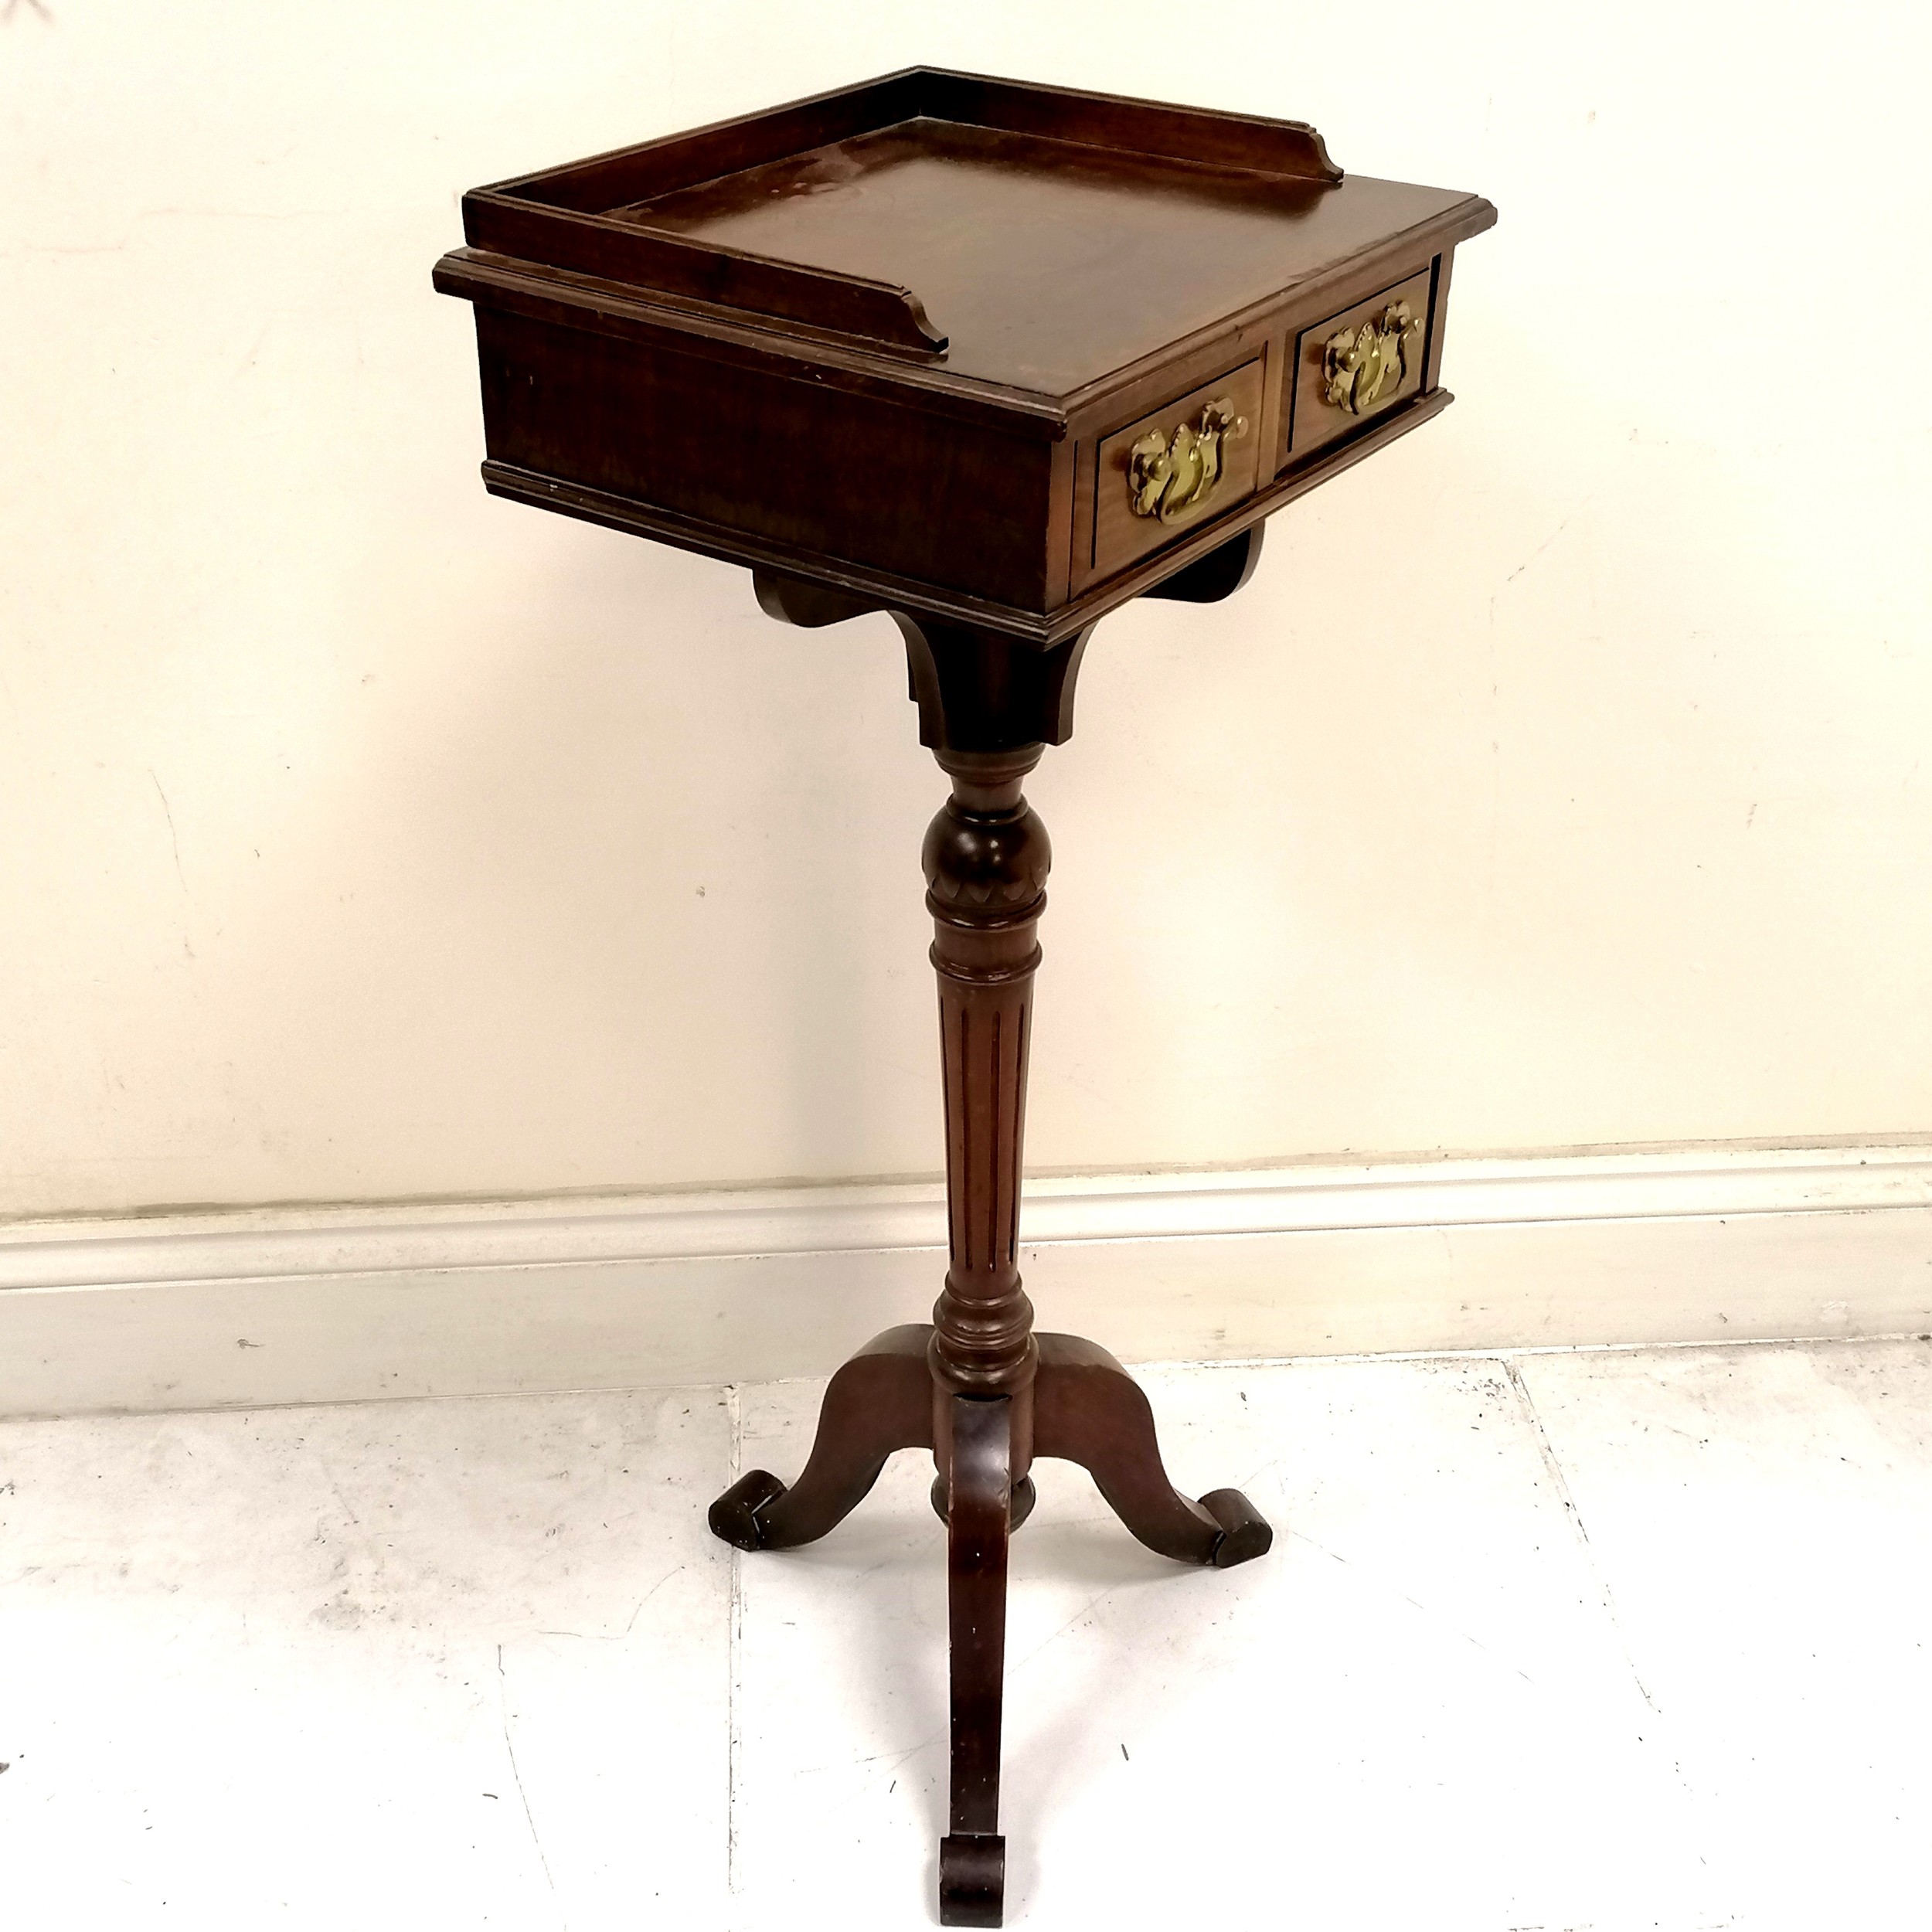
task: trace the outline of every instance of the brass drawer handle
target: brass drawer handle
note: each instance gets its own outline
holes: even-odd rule
[[[1345,329],[1328,339],[1323,351],[1324,402],[1332,406],[1359,415],[1399,386],[1408,372],[1410,345],[1420,336],[1422,326],[1405,301],[1390,304],[1379,319],[1366,321],[1355,329]]]
[[[1246,434],[1247,419],[1236,413],[1232,400],[1220,396],[1204,406],[1196,423],[1180,425],[1170,437],[1158,430],[1151,431],[1131,445],[1128,474],[1133,514],[1170,522],[1199,505],[1212,493],[1221,474],[1223,446]]]

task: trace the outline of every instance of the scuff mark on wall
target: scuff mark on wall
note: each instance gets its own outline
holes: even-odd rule
[[[175,869],[184,895],[191,897],[182,869],[177,832],[170,805],[155,768],[149,767],[148,771],[163,809],[169,832]]]

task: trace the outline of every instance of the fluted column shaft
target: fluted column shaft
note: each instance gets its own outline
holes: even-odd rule
[[[953,1393],[1019,1395],[1030,1386],[1036,1364],[1031,1305],[1022,1289],[1017,1257],[1029,1011],[1050,848],[1043,824],[1025,803],[1019,787],[1044,749],[1036,743],[1009,751],[936,753],[952,779],[952,794],[927,834],[923,860],[936,935],[930,956],[938,975],[947,1154],[950,1267],[935,1311],[931,1358],[936,1382]],[[1023,1441],[1015,1471],[1027,1466]]]

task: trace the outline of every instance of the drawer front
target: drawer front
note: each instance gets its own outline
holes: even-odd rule
[[[1091,562],[1095,575],[1108,575],[1191,531],[1253,493],[1260,472],[1264,362],[1257,358],[1105,437],[1098,446]]]
[[[1284,460],[1299,460],[1421,391],[1429,335],[1431,271],[1427,268],[1301,332],[1297,340],[1293,368],[1294,396]]]

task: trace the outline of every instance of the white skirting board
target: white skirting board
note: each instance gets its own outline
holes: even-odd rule
[[[877,1329],[926,1316],[944,1272],[943,1189],[913,1182],[375,1209],[289,1209],[0,1228],[0,1416],[168,1410],[607,1386],[684,1385],[823,1375]],[[1884,1335],[1932,1332],[1932,1147],[1912,1146],[1651,1152],[1044,1179],[1027,1184],[1022,1267],[1043,1327],[1090,1335],[1128,1362]]]

